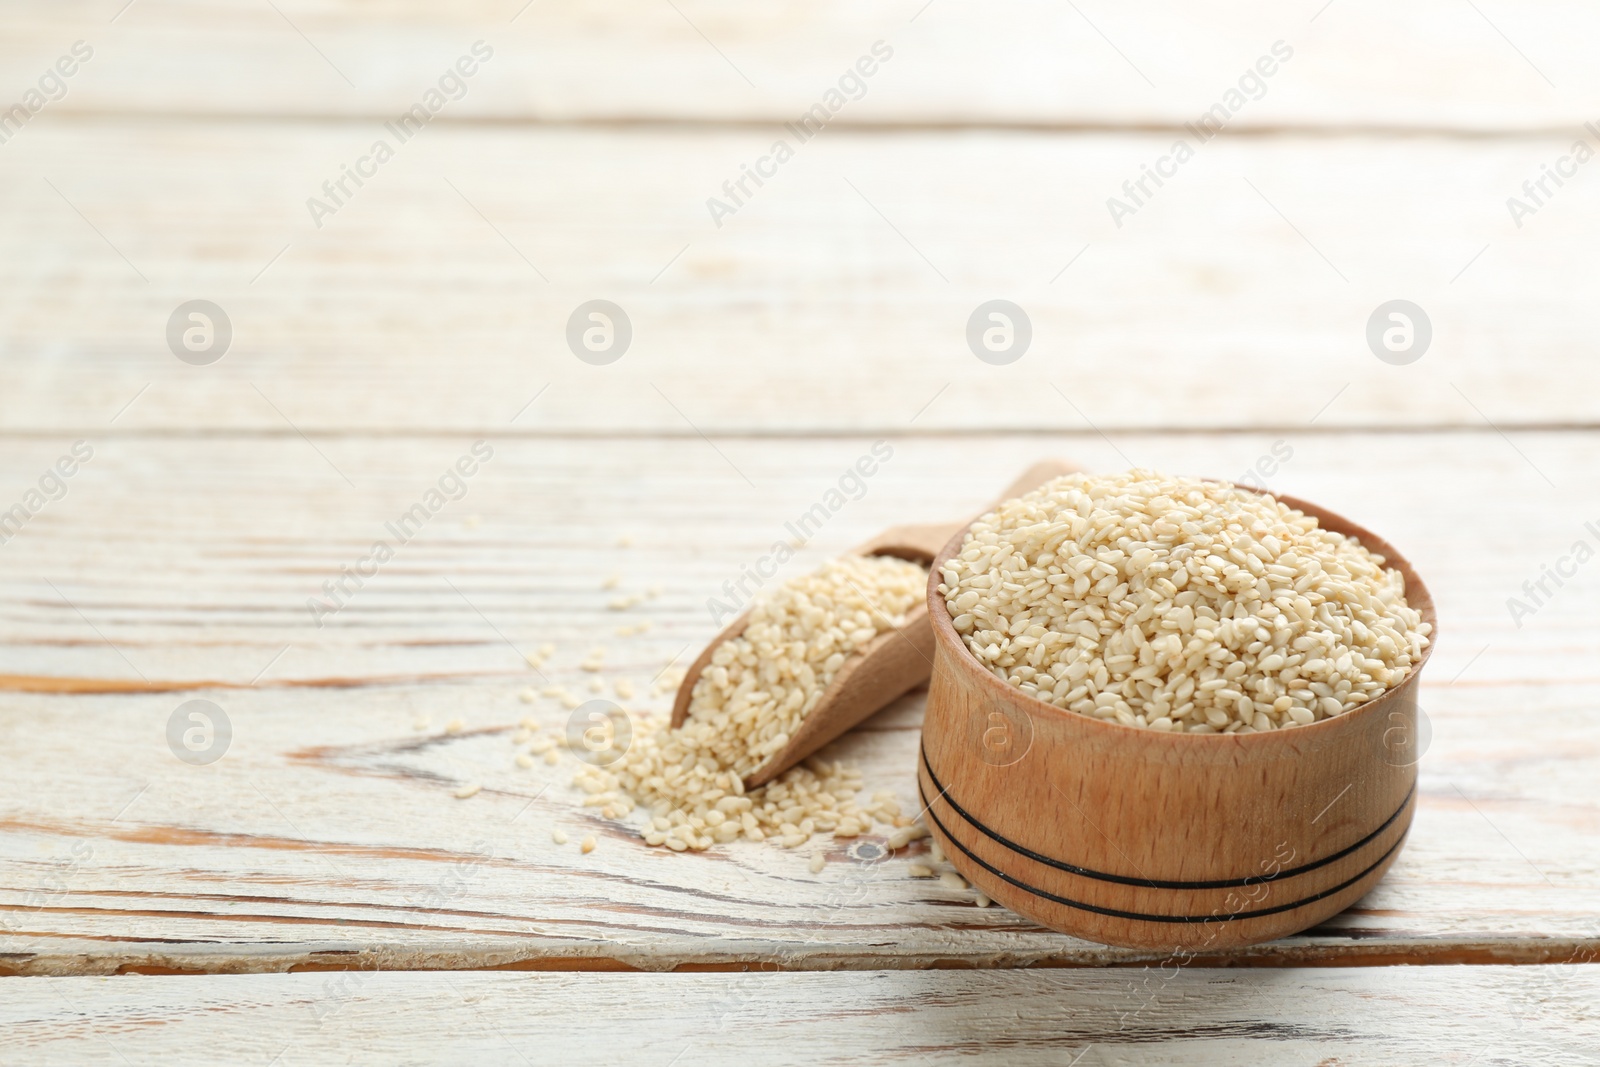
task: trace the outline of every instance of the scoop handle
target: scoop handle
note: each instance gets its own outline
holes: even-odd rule
[[[949,541],[970,523],[969,522],[905,525],[888,528],[851,551],[858,555],[887,555],[926,564],[931,562]],[[1046,459],[1033,464],[1011,483],[992,504],[985,508],[985,512],[1012,498],[1023,495],[1059,476],[1080,471],[1081,467],[1065,459]]]

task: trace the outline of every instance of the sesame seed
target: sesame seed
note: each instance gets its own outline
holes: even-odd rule
[[[1404,577],[1368,548],[1271,496],[1222,483],[1135,470],[1115,475],[1069,474],[1001,505],[971,525],[957,554],[944,564],[938,589],[965,644],[981,665],[1032,697],[1076,713],[1139,728],[1202,734],[1264,731],[1304,725],[1350,711],[1399,683],[1422,656],[1431,628],[1404,599]]]
[[[593,851],[597,845],[596,838],[592,835],[588,835],[582,841],[580,847],[582,853],[587,854]]]
[[[482,790],[482,786],[479,782],[460,786],[453,794],[456,799],[467,799],[475,795]]]
[[[633,715],[632,742],[621,758],[604,767],[584,767],[575,782],[590,793],[611,793],[650,810],[653,821],[643,840],[677,850],[700,850],[742,837],[794,849],[821,832],[849,838],[901,817],[900,805],[891,792],[860,799],[860,771],[814,757],[747,795],[741,781],[787,743],[845,663],[864,644],[903,624],[906,615],[925,595],[928,571],[916,564],[894,558],[850,556],[783,584],[752,606],[749,623],[742,635],[718,646],[693,688],[687,721],[676,731],[661,716]],[[685,668],[669,665],[652,684],[652,696],[679,688]],[[633,686],[617,681],[617,696],[628,700]]]
[[[555,844],[559,845],[563,845],[567,843],[569,838],[565,831],[558,828],[553,830],[552,834],[552,838]]]

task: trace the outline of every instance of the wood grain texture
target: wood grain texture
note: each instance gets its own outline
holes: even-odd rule
[[[4,970],[41,975],[129,970],[247,971],[313,967],[720,967],[857,968],[1101,963],[1139,958],[1054,934],[963,892],[907,876],[907,858],[861,860],[840,842],[800,849],[730,848],[692,856],[647,850],[566,787],[576,765],[516,769],[507,736],[527,713],[559,730],[568,714],[553,702],[518,703],[521,687],[546,684],[521,658],[544,640],[559,645],[544,671],[552,683],[585,691],[578,662],[595,643],[609,646],[608,671],[644,686],[668,659],[689,654],[716,630],[703,602],[826,491],[870,444],[869,439],[495,439],[493,459],[319,630],[305,605],[469,449],[469,438],[102,435],[64,498],[48,505],[0,549],[0,668],[15,691],[0,706],[0,908]],[[1379,529],[1410,556],[1435,593],[1444,632],[1421,697],[1431,731],[1412,836],[1397,865],[1370,896],[1316,930],[1228,958],[1253,963],[1569,959],[1600,943],[1600,799],[1595,794],[1593,573],[1583,569],[1518,628],[1504,602],[1585,533],[1600,486],[1591,433],[1363,434],[1305,432],[1271,483]],[[1272,447],[1264,434],[897,438],[894,457],[782,573],[792,574],[896,521],[964,513],[1032,458],[1063,453],[1101,471],[1132,461],[1184,473],[1239,476]],[[831,750],[861,763],[870,786],[895,790],[910,811],[922,696],[910,696]],[[221,761],[199,768],[174,759],[164,732],[179,703],[199,697],[221,704],[234,724],[233,742]],[[10,437],[0,452],[0,500],[17,500],[66,446],[65,439]],[[626,592],[661,583],[662,595],[626,613],[608,610],[602,579],[617,573]],[[555,826],[601,839],[593,855],[550,843]],[[647,620],[650,632],[617,639],[614,627]],[[476,782],[484,791],[462,802],[450,794]]]
[[[1286,6],[1257,2],[1202,9],[1166,0],[1126,10],[1100,1],[1067,7],[1023,0],[971,5],[905,0],[744,5],[732,0],[586,2],[526,5],[525,0],[485,0],[441,5],[418,1],[305,0],[243,7],[220,0],[143,0],[125,13],[104,0],[9,4],[0,20],[0,63],[19,93],[76,38],[98,49],[57,108],[106,112],[322,116],[391,115],[411,106],[476,39],[488,42],[496,54],[444,115],[520,122],[651,120],[779,123],[811,107],[879,39],[895,50],[862,97],[845,105],[839,123],[1179,124],[1210,108],[1279,39],[1295,52],[1236,120],[1246,128],[1296,125],[1485,130],[1574,125],[1593,118],[1600,82],[1582,44],[1600,32],[1592,7],[1568,1],[1473,7],[1432,0],[1399,11],[1368,0]]]
[[[1034,1064],[1311,1065],[1598,1063],[1600,967],[1593,966],[1161,971],[1150,969],[1063,972],[680,975],[355,974],[44,979],[10,984],[0,1014],[14,1062],[45,1065],[106,1061],[142,1064],[199,1063],[417,1062],[423,1049],[429,1063],[712,1064]]]
[[[1449,427],[1595,425],[1593,328],[1571,297],[1594,284],[1600,184],[1576,178],[1519,228],[1505,204],[1570,138],[1242,138],[1210,142],[1133,217],[1113,223],[1105,202],[1172,146],[1171,135],[828,131],[809,142],[733,217],[714,225],[705,202],[772,144],[766,131],[446,128],[424,130],[318,230],[305,204],[383,133],[378,123],[168,123],[46,115],[3,147],[0,174],[11,193],[0,204],[0,351],[8,367],[0,423],[16,431],[187,430],[425,433],[750,434],[1292,427]],[[186,366],[168,350],[164,331],[176,306],[197,297],[220,303],[233,323],[232,348],[213,366]],[[980,303],[1000,296],[1022,305],[1033,323],[1030,350],[1010,366],[982,364],[967,347],[966,322]],[[631,349],[609,367],[580,363],[563,340],[569,315],[595,297],[620,303],[634,326]],[[1421,305],[1433,323],[1431,349],[1408,367],[1383,364],[1367,346],[1367,321],[1380,304],[1400,297]]]

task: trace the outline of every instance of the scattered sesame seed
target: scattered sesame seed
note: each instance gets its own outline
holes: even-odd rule
[[[521,702],[529,704],[534,703],[538,695],[535,689],[531,687],[525,687],[519,692],[518,697]]]
[[[671,731],[663,717],[635,716],[632,743],[622,758],[605,767],[584,767],[575,782],[592,794],[611,793],[650,809],[654,821],[644,840],[676,850],[702,850],[743,836],[793,848],[820,832],[849,837],[901,816],[898,800],[886,792],[862,802],[859,770],[815,758],[791,769],[769,785],[746,795],[741,780],[785,744],[849,657],[864,643],[903,623],[905,613],[924,599],[928,572],[916,564],[891,557],[849,557],[834,560],[815,572],[785,583],[753,608],[751,622],[742,635],[719,646],[696,683],[686,724]],[[670,665],[652,685],[652,696],[679,687],[685,668]]]
[[[965,879],[953,871],[947,871],[939,874],[939,880],[941,885],[954,890],[966,890],[969,886]]]
[[[516,765],[520,768],[526,769],[534,767],[534,761],[532,757],[526,753],[522,753],[517,756],[515,760]]]
[[[563,830],[558,828],[553,830],[552,834],[552,838],[555,844],[559,845],[563,845],[567,843],[569,839],[567,833]]]
[[[613,574],[604,579],[600,586],[604,590],[611,590],[619,587],[621,583],[621,575]]]
[[[594,835],[589,835],[584,838],[580,846],[582,853],[587,854],[592,852],[596,847],[597,843]]]
[[[464,720],[458,718],[450,721],[446,724],[445,731],[449,734],[455,734],[460,732],[466,728],[466,724]]]
[[[481,783],[473,783],[459,787],[453,794],[456,799],[467,799],[477,794],[482,788]]]
[[[826,860],[824,855],[819,853],[812,858],[809,865],[810,874],[820,874],[825,866]]]
[[[906,847],[910,842],[928,837],[930,831],[923,825],[906,825],[892,832],[886,840],[886,845],[892,852]]]
[[[930,878],[934,876],[934,871],[929,867],[923,864],[913,863],[907,866],[907,872],[910,877],[915,878]]]

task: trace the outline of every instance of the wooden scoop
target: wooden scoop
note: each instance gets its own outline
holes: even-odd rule
[[[880,633],[845,661],[811,712],[801,722],[786,745],[743,780],[747,790],[762,786],[908,691],[927,682],[932,670],[934,637],[925,600],[908,609],[902,626]],[[893,526],[846,554],[861,556],[891,556],[928,565],[950,540],[969,523]],[[740,635],[750,621],[748,609],[731,622],[692,663],[678,689],[670,726],[679,728],[686,721],[694,686],[719,645]],[[1003,492],[996,503],[1022,495],[1058,476],[1081,469],[1063,460],[1046,460],[1032,466]]]

